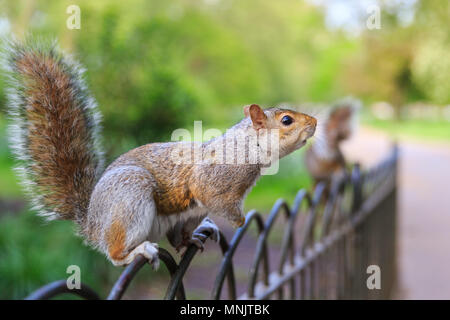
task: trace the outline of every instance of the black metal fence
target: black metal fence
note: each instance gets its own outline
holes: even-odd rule
[[[395,146],[389,157],[367,172],[362,173],[356,164],[349,175],[343,176],[327,191],[322,183],[317,185],[312,195],[302,189],[298,193],[291,209],[283,200],[278,200],[266,220],[256,211],[247,213],[245,225],[237,230],[230,242],[221,234],[219,245],[223,255],[219,271],[216,277],[211,294],[211,299],[385,299],[391,297],[396,280],[396,181],[398,152]],[[250,267],[248,288],[246,294],[238,297],[236,291],[236,283],[232,258],[244,235],[252,224],[256,225],[258,236],[253,262]],[[167,250],[160,248],[159,257],[169,271],[171,278],[164,299],[185,299],[185,290],[183,284],[183,277],[198,249],[192,244],[178,264]],[[48,299],[63,293],[74,294],[86,299],[99,299],[98,295],[86,285],[82,284],[80,289],[68,290],[65,279],[48,284],[33,293],[26,299]],[[111,300],[120,299],[138,271],[146,264],[145,258],[139,255],[123,272],[114,285],[107,298]],[[276,265],[269,265],[269,247],[267,239],[276,220],[284,217],[286,222],[280,258]],[[369,275],[367,267],[375,265],[380,270],[381,288],[369,289],[367,283]],[[227,284],[227,296],[222,293],[225,280]],[[299,216],[303,216],[302,223],[298,224]]]

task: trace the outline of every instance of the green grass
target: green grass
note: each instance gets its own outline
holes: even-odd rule
[[[433,140],[434,141],[441,141],[450,142],[450,122],[446,121],[407,120],[403,121],[383,120],[369,119],[364,121],[364,124],[377,129],[380,129],[398,138],[412,138],[427,141]]]

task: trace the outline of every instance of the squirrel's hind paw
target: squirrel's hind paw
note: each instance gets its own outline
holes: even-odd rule
[[[155,243],[153,243],[146,241],[140,245],[143,245],[144,247],[142,255],[148,259],[148,262],[152,267],[155,271],[159,268],[160,260],[159,262],[158,249],[158,245]]]
[[[112,260],[113,264],[117,266],[121,266],[130,264],[136,257],[136,256],[140,254],[144,256],[155,271],[159,268],[158,246],[156,243],[152,243],[148,241],[144,241],[129,253],[124,259],[120,260]]]

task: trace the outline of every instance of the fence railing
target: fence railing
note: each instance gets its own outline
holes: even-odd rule
[[[211,299],[366,299],[389,298],[395,285],[396,277],[396,184],[398,152],[395,146],[390,155],[375,167],[363,173],[356,164],[350,173],[342,177],[329,189],[322,184],[317,185],[312,195],[303,189],[299,191],[291,209],[284,200],[277,200],[266,220],[256,211],[250,211],[246,217],[246,223],[236,231],[229,243],[222,233],[219,244],[223,258],[211,292]],[[248,288],[246,294],[237,297],[236,283],[232,259],[243,237],[254,223],[258,236],[253,261],[250,267]],[[164,299],[185,299],[183,278],[198,250],[196,246],[190,245],[178,265],[169,252],[160,247],[159,257],[169,271],[171,277]],[[26,299],[48,299],[63,293],[70,293],[86,299],[99,299],[99,295],[83,283],[80,289],[68,290],[65,279],[48,284],[29,295]],[[122,273],[106,299],[112,300],[120,299],[139,270],[147,264],[144,256],[138,256]],[[268,237],[276,220],[284,217],[285,223],[280,258],[276,265],[270,266]],[[372,290],[367,287],[368,266],[376,266],[381,272],[381,288]],[[222,294],[225,280],[227,284],[227,297]],[[299,215],[303,218],[299,225]]]

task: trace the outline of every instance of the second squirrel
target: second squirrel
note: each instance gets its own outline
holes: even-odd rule
[[[352,123],[355,117],[355,113],[359,107],[359,101],[348,98],[337,103],[331,110],[324,124],[322,135],[306,150],[305,161],[306,167],[313,178],[315,183],[325,182],[328,190],[335,178],[345,173],[346,163],[344,156],[341,150],[341,143],[350,138],[353,132]]]

